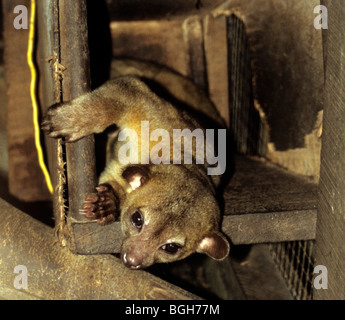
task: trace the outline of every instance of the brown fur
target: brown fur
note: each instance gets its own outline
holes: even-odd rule
[[[226,257],[229,251],[229,244],[223,235],[218,231],[220,222],[220,210],[215,197],[216,188],[219,181],[219,176],[207,176],[206,165],[184,164],[179,165],[173,164],[161,164],[153,165],[151,158],[149,164],[121,164],[117,157],[119,149],[127,142],[119,142],[115,134],[108,142],[106,167],[100,177],[100,184],[95,195],[87,197],[83,209],[86,217],[97,220],[101,225],[113,221],[119,212],[125,239],[122,246],[122,259],[127,266],[136,269],[146,267],[156,262],[168,262],[181,259],[196,251],[205,253],[217,260]],[[71,101],[50,108],[41,127],[48,131],[51,137],[65,137],[68,142],[73,142],[87,135],[104,131],[109,126],[115,123],[118,129],[130,128],[135,130],[139,138],[138,160],[141,160],[141,121],[149,121],[150,131],[158,128],[167,130],[172,137],[173,129],[188,129],[204,128],[199,120],[185,110],[180,110],[154,93],[139,77],[145,76],[168,89],[169,93],[195,110],[201,111],[214,121],[222,122],[206,96],[190,81],[163,68],[158,68],[154,65],[127,60],[118,62],[116,71],[120,75],[116,79],[109,81],[94,91]],[[140,229],[134,225],[133,219],[141,216],[144,222]],[[166,243],[175,243],[179,249],[172,253],[167,251],[175,249],[173,244],[166,250]],[[148,150],[150,152],[156,143],[150,142]],[[172,148],[170,148],[170,159],[172,163]]]

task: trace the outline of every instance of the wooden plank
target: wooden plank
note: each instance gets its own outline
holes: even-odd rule
[[[316,226],[316,222],[317,210],[305,210],[288,211],[253,214],[235,215],[225,216],[222,225],[222,230],[231,240],[234,245],[244,244],[251,244],[271,242],[293,241],[300,240],[309,240],[315,238]]]
[[[120,260],[110,255],[95,255],[91,256],[77,255],[58,245],[54,236],[54,230],[27,215],[0,199],[0,218],[2,222],[0,226],[0,297],[7,299],[51,299],[106,300],[133,299],[172,300],[200,299],[199,297],[164,281],[144,271],[134,271],[125,267]],[[15,275],[13,270],[16,265],[24,265],[28,272],[28,287],[23,295],[22,290],[17,290],[17,295],[13,289]]]
[[[75,220],[70,218],[68,222],[69,227],[72,232],[71,232],[74,236],[75,249],[77,253],[82,254],[107,253],[120,253],[123,239],[120,220],[111,224],[104,226],[100,226],[94,222],[83,222]]]
[[[226,215],[231,214],[262,213],[301,210],[317,209],[317,184],[316,184],[301,176],[289,172],[265,161],[247,157],[237,156],[235,160],[235,173],[225,190],[224,197]]]
[[[220,114],[223,118],[229,127],[229,106],[228,77],[227,58],[228,60],[227,43],[226,16],[222,15],[214,18],[212,15],[208,15],[203,19],[204,37],[204,41],[206,65],[208,80],[208,90],[210,99],[215,105]]]
[[[317,185],[301,177],[286,171],[266,162],[250,159],[239,155],[236,159],[236,171],[225,191],[224,197],[225,201],[225,214],[222,225],[222,230],[231,240],[235,244],[252,244],[256,243],[307,240],[315,238],[317,196]],[[87,254],[120,252],[123,237],[119,221],[107,226],[102,227],[92,222],[80,222],[70,219],[69,224],[74,231],[75,241],[78,253]]]
[[[188,72],[196,85],[203,89],[204,92],[208,93],[208,87],[206,69],[203,35],[203,28],[200,17],[196,16],[191,16],[185,20],[182,26],[184,35],[184,39],[187,47],[190,69],[190,71]]]
[[[225,216],[222,225],[222,231],[230,238],[232,243],[236,245],[245,244],[253,244],[271,242],[277,242],[315,239],[317,210],[306,210],[304,211],[294,211],[254,214]],[[121,223],[118,221],[104,227],[99,226],[97,223],[89,222],[79,222],[73,221],[71,224],[75,238],[76,248],[76,252],[82,254],[107,253],[120,253],[123,236],[121,229]]]
[[[325,51],[327,56],[326,65],[324,114],[322,140],[320,179],[320,191],[315,253],[315,265],[322,265],[326,267],[328,272],[328,289],[313,289],[314,299],[345,299],[345,248],[344,244],[345,230],[345,146],[345,128],[344,124],[345,114],[345,60],[344,56],[345,46],[344,38],[345,28],[345,10],[344,3],[340,1],[325,1],[321,2],[328,8],[328,30],[324,30],[326,41]]]

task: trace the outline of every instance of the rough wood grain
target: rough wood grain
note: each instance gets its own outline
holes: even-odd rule
[[[191,76],[196,85],[203,89],[207,94],[208,90],[208,85],[206,68],[205,61],[204,45],[203,32],[203,28],[201,20],[198,16],[191,16],[185,20],[182,26],[185,44],[186,44],[188,54],[190,71],[188,72]]]
[[[173,300],[200,299],[186,291],[168,283],[144,271],[134,271],[127,268],[116,257],[109,255],[96,255],[90,256],[76,255],[57,244],[54,235],[53,229],[37,221],[0,199],[0,218],[2,222],[0,228],[0,298],[7,299],[43,299],[48,300],[53,299],[104,300],[126,299]],[[13,272],[16,265],[25,265],[28,272],[28,290],[17,290],[13,288],[14,278],[18,275]]]
[[[235,163],[235,173],[227,187],[224,194],[225,210],[225,215],[233,214],[262,213],[301,210],[316,209],[317,205],[317,185],[303,177],[289,172],[265,161],[261,160],[256,160],[240,156],[237,156]]]
[[[226,16],[213,17],[212,15],[208,15],[203,19],[204,37],[204,42],[208,83],[209,96],[211,100],[215,105],[220,114],[223,118],[229,127],[229,104],[228,81],[227,58],[228,60],[227,39]]]
[[[344,120],[345,116],[345,60],[344,56],[345,46],[344,38],[345,28],[345,10],[344,3],[340,1],[325,1],[321,2],[328,8],[328,23],[329,29],[324,31],[326,42],[325,52],[327,57],[326,64],[324,121],[323,125],[320,178],[320,193],[316,240],[315,255],[315,265],[325,265],[328,271],[328,289],[313,290],[314,299],[345,299],[345,248],[344,244],[345,228],[345,134]]]
[[[315,238],[317,210],[306,210],[302,211],[296,210],[294,211],[290,211],[263,213],[255,214],[233,215],[224,217],[222,225],[222,230],[231,240],[234,245],[242,244],[250,244],[287,241],[306,240],[314,239]]]
[[[317,186],[304,178],[288,172],[269,163],[240,156],[236,160],[236,171],[225,191],[224,197],[225,201],[225,214],[222,224],[222,230],[231,240],[235,244],[247,244],[315,239],[317,195]],[[70,220],[70,226],[74,231],[77,252],[84,254],[120,252],[123,237],[119,221],[104,227],[92,222],[87,223]]]
[[[92,222],[80,222],[73,219],[69,219],[69,227],[72,232],[70,233],[74,235],[75,248],[76,252],[82,254],[107,253],[116,253],[120,252],[123,239],[123,236],[121,228],[121,223],[117,221],[111,224],[104,226],[100,226],[96,223]]]
[[[89,59],[87,14],[86,1],[59,1],[59,12],[61,56],[61,62],[65,69],[62,82],[62,91],[64,101],[68,101],[90,91],[90,70]],[[83,220],[84,216],[79,214],[79,210],[85,198],[86,194],[93,192],[97,181],[96,175],[95,152],[95,145],[94,136],[90,135],[72,144],[66,144],[68,193],[69,201],[69,214],[77,219]]]

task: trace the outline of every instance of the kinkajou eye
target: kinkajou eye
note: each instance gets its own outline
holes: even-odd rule
[[[182,247],[178,244],[174,243],[168,243],[164,245],[160,248],[163,250],[167,253],[170,254],[174,254]]]
[[[141,230],[142,227],[144,222],[144,219],[142,215],[139,210],[136,210],[131,216],[131,221],[133,225],[134,226],[138,229]]]

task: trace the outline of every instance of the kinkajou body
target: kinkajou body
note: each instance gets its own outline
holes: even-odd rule
[[[224,235],[219,231],[221,218],[219,206],[216,199],[216,189],[219,182],[219,175],[209,175],[207,170],[211,167],[207,162],[207,148],[203,151],[206,163],[196,164],[197,148],[193,147],[191,156],[194,163],[185,163],[186,154],[181,150],[179,155],[176,154],[175,141],[162,139],[166,136],[173,137],[177,129],[200,133],[206,138],[206,128],[190,110],[206,115],[211,122],[221,123],[220,117],[206,96],[192,82],[181,76],[151,64],[128,60],[121,60],[116,63],[116,70],[119,76],[107,82],[96,90],[65,103],[50,107],[41,127],[48,132],[51,137],[65,137],[67,142],[72,142],[92,133],[100,133],[114,123],[118,130],[108,141],[106,166],[101,176],[95,193],[87,196],[81,209],[87,218],[96,219],[99,224],[111,223],[119,216],[125,238],[123,242],[121,256],[125,265],[133,269],[145,268],[157,262],[169,262],[182,259],[195,252],[204,253],[217,260],[222,260],[229,254],[229,244]],[[191,110],[179,109],[153,92],[142,80],[144,78],[156,82]],[[156,142],[152,135],[153,131],[156,135]],[[180,163],[176,165],[176,155]],[[161,131],[165,136],[158,136]],[[151,135],[146,135],[146,129]]]

